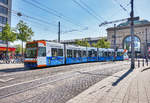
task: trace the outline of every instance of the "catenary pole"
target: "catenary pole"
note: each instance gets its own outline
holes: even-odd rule
[[[147,42],[148,44],[147,39],[147,28],[145,29],[146,35],[146,60],[148,56],[148,49]]]
[[[114,24],[114,49],[115,51],[114,56],[114,60],[116,60],[116,24]]]
[[[131,28],[130,26],[131,30],[131,69],[134,69],[135,67],[135,63],[134,56],[135,58],[134,44],[134,0],[131,0],[131,15],[130,13],[131,19]]]
[[[60,44],[60,20],[58,23],[58,41]]]

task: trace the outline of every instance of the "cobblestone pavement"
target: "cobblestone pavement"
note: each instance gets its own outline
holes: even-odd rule
[[[146,66],[141,66],[140,68],[136,68],[133,70],[134,69],[125,70],[118,72],[99,82],[89,88],[75,97],[66,102],[69,103],[150,103],[150,86],[149,88],[150,82],[150,66],[144,65]],[[114,76],[118,76],[120,78],[114,78]]]
[[[7,68],[0,69],[0,73],[2,74],[0,77],[0,86],[1,84],[0,91],[0,103],[52,103],[64,103],[70,99],[74,97],[91,86],[103,79],[119,71],[130,68],[129,67],[129,63],[128,61],[125,61],[121,62],[110,62],[104,63],[106,62],[100,63],[99,62],[93,63],[86,63],[82,64],[70,65],[56,67],[44,68],[40,69],[30,70],[24,68],[24,72],[23,70],[18,70],[14,72],[11,69],[11,72],[4,72],[8,70]]]

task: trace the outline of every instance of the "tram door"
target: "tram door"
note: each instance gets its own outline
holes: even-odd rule
[[[37,58],[37,62],[38,66],[46,66],[46,45],[42,44],[44,43],[39,43],[38,46],[38,50],[37,54],[38,54]]]

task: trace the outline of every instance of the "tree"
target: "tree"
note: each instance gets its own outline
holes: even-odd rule
[[[99,48],[110,48],[110,42],[108,42],[104,39],[106,38],[103,38],[99,40],[96,45],[98,49]]]
[[[85,40],[76,40],[75,43],[77,45],[83,46],[90,47],[90,44]]]
[[[91,45],[92,47],[96,47],[97,49],[97,44],[96,43],[92,43]]]
[[[6,56],[8,56],[8,54],[9,42],[14,42],[16,39],[16,35],[15,30],[12,30],[8,23],[3,27],[2,33],[1,31],[0,34],[0,39],[6,42],[7,48],[6,52]]]
[[[21,52],[21,45],[19,44],[14,46],[16,47],[16,49],[15,53],[18,54],[22,53]]]
[[[18,31],[17,38],[18,40],[22,41],[22,57],[23,55],[23,43],[28,41],[32,39],[31,38],[34,34],[34,33],[30,27],[24,22],[23,22],[21,19],[17,25],[17,29]]]

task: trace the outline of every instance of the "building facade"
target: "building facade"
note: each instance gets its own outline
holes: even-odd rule
[[[134,21],[135,26],[134,31],[134,43],[135,49],[134,47],[135,52],[135,56],[139,56],[143,57],[146,56],[146,40],[147,38],[147,43],[150,42],[150,22],[146,20],[136,20],[138,21]],[[129,53],[130,56],[131,52],[131,39],[130,22],[128,21],[120,24],[115,28],[116,32],[116,44],[117,48],[120,48],[127,49]],[[112,27],[107,29],[107,40],[111,43],[111,47],[114,48],[114,27]]]
[[[11,27],[11,12],[12,4],[12,0],[0,0],[0,32],[2,32],[2,30],[6,23],[8,23]],[[0,41],[0,55],[4,54],[6,51],[6,46],[7,48],[6,43],[6,42],[1,40]],[[14,54],[15,48],[9,44],[8,52],[9,50],[9,52],[13,52]]]
[[[0,0],[0,31],[2,31],[2,29],[5,25],[8,21],[9,26],[10,24],[11,26],[11,12],[12,4],[12,0]]]

